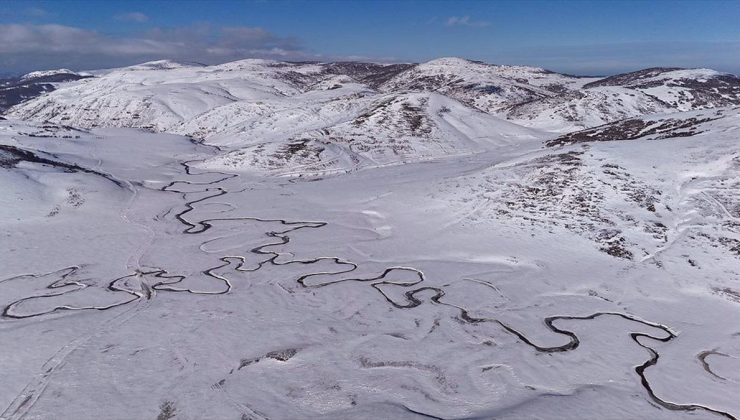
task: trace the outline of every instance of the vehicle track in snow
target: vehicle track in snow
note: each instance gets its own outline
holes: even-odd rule
[[[105,306],[75,307],[66,305],[57,307],[43,312],[24,315],[19,315],[12,313],[13,307],[23,301],[36,298],[41,300],[45,297],[60,296],[67,293],[73,293],[90,286],[75,280],[67,280],[68,277],[76,273],[81,267],[74,266],[44,274],[29,274],[11,277],[0,281],[0,283],[27,278],[37,278],[47,275],[58,274],[59,279],[50,284],[47,289],[61,288],[65,284],[76,286],[72,290],[27,298],[16,301],[5,307],[0,320],[13,320],[17,322],[61,311],[106,310],[125,306],[122,311],[104,322],[96,329],[88,334],[78,337],[64,345],[43,363],[40,373],[33,376],[23,389],[0,414],[0,420],[18,420],[24,418],[43,394],[56,371],[62,366],[69,355],[95,338],[105,333],[111,328],[121,326],[136,315],[150,304],[151,300],[138,297],[116,304]],[[126,276],[112,281],[109,285],[115,287],[117,281],[130,276]]]

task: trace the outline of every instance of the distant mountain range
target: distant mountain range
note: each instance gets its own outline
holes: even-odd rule
[[[74,81],[89,77],[91,75],[76,73],[67,69],[58,69],[60,70],[42,71],[38,71],[29,73],[20,77],[10,77],[0,79],[0,115],[9,108],[13,106],[34,98],[40,95],[54,90],[57,83]]]

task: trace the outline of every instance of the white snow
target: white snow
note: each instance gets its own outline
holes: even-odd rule
[[[22,76],[21,79],[29,79],[42,77],[51,76],[59,74],[63,74],[82,75],[79,73],[77,73],[68,69],[64,68],[60,69],[41,71],[36,71],[28,73]]]
[[[446,58],[419,65],[374,88],[348,75],[324,74],[322,64],[297,65],[251,59],[212,67],[158,61],[98,74],[16,107],[0,125],[0,371],[0,419],[255,418],[375,419],[380,418],[731,418],[740,416],[740,337],[737,322],[740,317],[740,108],[730,106],[707,110],[658,107],[641,92],[616,85],[582,89],[583,81],[527,67],[493,66]],[[657,135],[546,147],[555,132],[637,116],[646,122],[643,133],[668,121],[686,123],[691,136],[661,138]],[[573,109],[522,106],[517,117],[478,105],[523,95],[552,95],[552,82],[571,90]],[[439,90],[409,88],[420,77],[449,74],[454,67],[463,81]],[[460,87],[469,82],[503,85],[505,93],[471,94]],[[701,72],[679,77],[712,77]]]

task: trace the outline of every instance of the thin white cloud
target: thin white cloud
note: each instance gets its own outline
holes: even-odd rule
[[[145,14],[140,12],[131,12],[115,15],[115,19],[120,21],[138,23],[144,23],[149,21],[149,17]]]
[[[170,59],[180,61],[192,61],[212,64],[250,57],[290,60],[314,60],[317,55],[306,52],[300,42],[294,38],[278,36],[262,28],[241,26],[218,27],[205,24],[171,28],[153,28],[137,34],[122,36],[113,36],[92,30],[56,24],[0,24],[0,67],[12,70],[23,71],[49,67],[98,68],[119,66],[160,59]]]
[[[114,38],[103,35],[95,31],[56,24],[33,25],[29,24],[0,24],[0,37],[4,42],[0,43],[0,53],[4,54],[23,53],[34,53],[38,54],[51,53],[74,53],[115,55],[122,54],[151,54],[164,53],[172,50],[172,46],[164,42],[135,38]]]
[[[24,10],[24,14],[31,17],[36,18],[41,18],[49,16],[49,12],[44,9],[39,7],[31,7]]]
[[[637,70],[650,67],[706,67],[721,71],[740,74],[737,57],[740,50],[740,41],[708,42],[682,42],[678,41],[666,42],[648,42],[611,43],[582,45],[544,45],[496,50],[497,59],[507,63],[534,65],[544,67],[555,71],[583,75],[606,75]]]
[[[485,27],[490,25],[490,22],[479,20],[472,20],[469,16],[453,16],[449,17],[445,23],[446,26],[456,26],[479,27]]]

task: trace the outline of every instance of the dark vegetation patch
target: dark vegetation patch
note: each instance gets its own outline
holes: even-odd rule
[[[615,257],[622,258],[630,260],[633,258],[633,254],[628,250],[624,247],[622,243],[612,243],[605,247],[600,248],[600,250],[610,255]],[[624,242],[624,238],[621,238],[622,242]]]
[[[726,287],[722,288],[718,287],[713,287],[712,290],[713,292],[730,300],[737,303],[740,303],[740,291],[736,290]]]
[[[265,357],[280,361],[285,362],[289,360],[297,354],[298,350],[294,348],[290,348],[281,350],[274,351],[267,353]]]
[[[318,81],[317,75],[313,74],[307,74],[299,72],[293,71],[287,71],[289,72],[280,73],[280,79],[296,87],[300,88],[304,88]]]
[[[718,241],[723,245],[730,251],[737,256],[740,256],[740,240],[732,238],[726,237],[718,237]]]
[[[388,98],[390,99],[385,99],[375,104],[369,109],[365,112],[354,119],[352,124],[356,126],[360,126],[367,122],[372,116],[379,114],[387,109],[393,102],[393,98]]]
[[[53,160],[42,157],[28,150],[8,145],[0,145],[0,167],[7,168],[12,168],[21,162],[28,162],[51,166],[63,169],[66,172],[73,172],[85,169],[75,165]]]
[[[408,123],[412,133],[415,134],[431,134],[431,126],[427,120],[427,118],[421,106],[415,106],[408,102],[404,102],[402,105],[402,114]]]
[[[35,163],[61,169],[65,172],[82,172],[101,176],[113,182],[120,187],[124,186],[121,182],[113,178],[109,175],[73,164],[46,158],[38,155],[31,151],[8,145],[0,145],[0,167],[7,168],[14,168],[21,162],[26,162]]]
[[[707,117],[703,118],[693,117],[684,120],[672,119],[667,119],[655,121],[644,120],[637,118],[626,119],[588,129],[566,134],[550,141],[546,142],[547,146],[552,147],[592,141],[604,141],[631,140],[650,136],[655,139],[693,136],[700,133],[698,126],[703,123],[718,119]]]
[[[354,119],[352,123],[355,127],[360,127],[372,120],[375,124],[384,126],[385,128],[392,129],[399,136],[407,135],[418,136],[429,135],[432,131],[432,123],[426,114],[426,110],[428,103],[426,98],[420,98],[416,104],[409,101],[405,101],[400,104],[400,111],[394,114],[392,105],[397,102],[397,98],[387,98],[375,104],[365,112]],[[392,144],[395,140],[392,138],[388,140]],[[449,112],[448,107],[444,112]],[[370,134],[363,133],[365,136]],[[390,144],[392,147],[397,145]]]
[[[633,257],[633,253],[626,248],[626,239],[621,234],[622,232],[616,229],[606,229],[599,232],[597,236],[598,240],[603,244],[599,249],[603,252],[615,257],[631,260]]]
[[[349,62],[336,62],[327,64],[325,68],[325,73],[336,75],[346,75],[360,82],[368,85],[374,89],[403,72],[416,66],[415,64],[391,64],[385,65],[373,63]]]
[[[493,85],[473,85],[468,87],[471,88],[469,89],[475,90],[483,94],[498,94],[503,92],[503,89],[501,87]]]
[[[321,64],[322,68],[320,72],[307,73],[291,70],[286,71],[279,73],[282,80],[300,89],[306,89],[317,83],[327,79],[329,77],[338,75],[347,76],[374,89],[403,72],[415,66],[415,64],[385,64],[354,62],[336,62],[332,63]],[[319,64],[318,62],[306,62],[275,63],[270,67],[281,68],[289,68],[292,66],[312,64]],[[334,85],[328,89],[338,89],[341,85]]]
[[[176,408],[174,402],[170,401],[164,401],[160,406],[160,412],[157,417],[157,420],[168,420],[173,419],[176,415]]]
[[[262,357],[250,358],[241,359],[237,370],[240,370],[246,367],[259,362],[265,359],[271,359],[276,360],[282,362],[286,362],[295,356],[298,352],[298,348],[287,348],[285,349],[277,350],[269,352]]]
[[[655,67],[653,68],[649,68],[627,73],[620,74],[604,78],[584,85],[583,87],[587,89],[589,88],[607,86],[622,86],[640,81],[645,79],[652,78],[661,74],[677,70],[681,70],[681,68],[659,67]]]
[[[300,139],[298,140],[293,140],[286,144],[280,147],[277,151],[272,154],[272,158],[286,161],[290,160],[301,159],[305,160],[314,158],[318,159],[321,153],[325,148],[312,144],[311,139]]]

